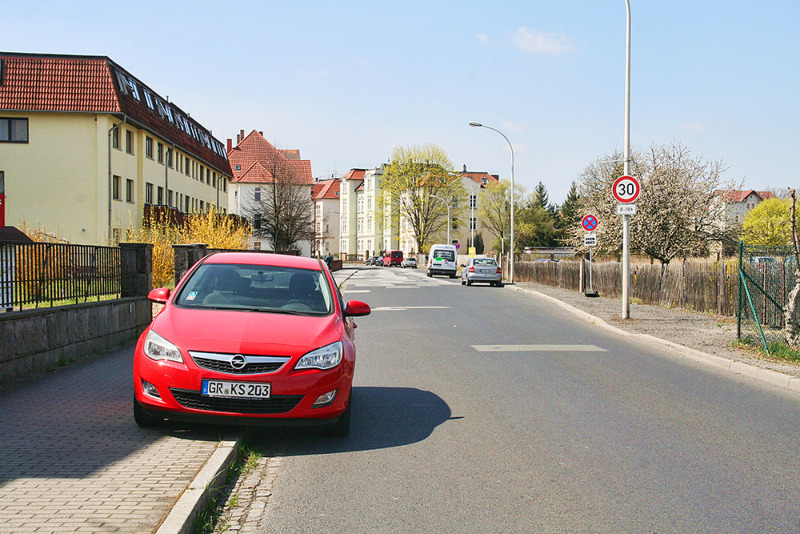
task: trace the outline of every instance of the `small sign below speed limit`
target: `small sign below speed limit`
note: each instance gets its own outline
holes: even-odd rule
[[[631,176],[621,176],[615,180],[612,191],[616,200],[621,203],[629,203],[633,202],[638,198],[641,189],[639,181],[635,178]]]

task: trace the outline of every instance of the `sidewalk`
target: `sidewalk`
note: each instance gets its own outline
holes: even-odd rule
[[[183,504],[176,506],[180,497],[185,494],[193,506],[202,500],[209,473],[215,474],[233,455],[236,430],[174,425],[141,430],[132,418],[132,359],[134,342],[88,361],[76,364],[5,387],[0,392],[0,496],[0,533],[47,532],[104,532],[153,533],[176,507],[181,518],[169,517],[169,532],[181,532],[191,511]],[[200,488],[190,487],[197,477]]]

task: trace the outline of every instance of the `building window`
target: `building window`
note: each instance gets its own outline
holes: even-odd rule
[[[157,205],[163,205],[164,199],[164,188],[160,186],[159,186],[157,190]]]
[[[153,139],[149,137],[146,137],[146,155],[149,159],[153,159]]]
[[[253,228],[257,230],[262,228],[261,227],[261,216],[260,214],[256,214],[255,216],[254,214],[253,224]]]
[[[163,164],[164,160],[164,145],[160,142],[158,142],[157,153],[157,158],[158,162]]]
[[[131,179],[127,179],[126,182],[126,201],[130,203],[134,202],[134,181]]]
[[[153,184],[149,183],[146,183],[145,192],[145,203],[150,204],[154,203],[153,202]]]
[[[120,147],[119,134],[119,128],[115,127],[112,131],[112,144],[113,148],[119,149]]]
[[[255,241],[253,245],[254,250],[261,250],[261,242],[259,241]]]
[[[239,171],[241,170],[241,165],[237,164],[235,165],[234,166],[234,170]]]
[[[126,129],[125,135],[126,133],[126,152],[129,154],[133,154],[133,135],[131,131],[127,130]]]
[[[470,230],[476,230],[477,228],[477,220],[475,217],[471,217],[470,220]]]
[[[168,149],[166,155],[167,163],[168,167],[172,168],[173,166],[173,151],[172,149]]]
[[[470,203],[469,207],[473,209],[476,208],[477,208],[477,197],[475,194],[471,194],[470,197],[469,201]]]
[[[0,142],[27,143],[29,139],[28,136],[28,119],[0,118]]]
[[[172,207],[173,203],[173,191],[171,190],[167,190],[167,205],[170,207]]]
[[[257,202],[261,200],[261,189],[260,187],[256,187],[254,193],[254,200],[257,201]]]
[[[112,198],[115,200],[121,200],[120,193],[121,177],[114,174],[112,182]]]

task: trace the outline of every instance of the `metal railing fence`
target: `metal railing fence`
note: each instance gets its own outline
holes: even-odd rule
[[[121,253],[120,248],[84,245],[43,243],[0,243],[0,309],[21,309],[27,305],[35,307],[77,303],[104,297],[120,298],[122,289]]]

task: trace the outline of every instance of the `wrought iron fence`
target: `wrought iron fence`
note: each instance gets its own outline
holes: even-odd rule
[[[37,307],[77,303],[104,297],[120,297],[122,289],[121,253],[119,248],[83,245],[44,243],[0,243],[0,309],[21,309],[26,305]]]

